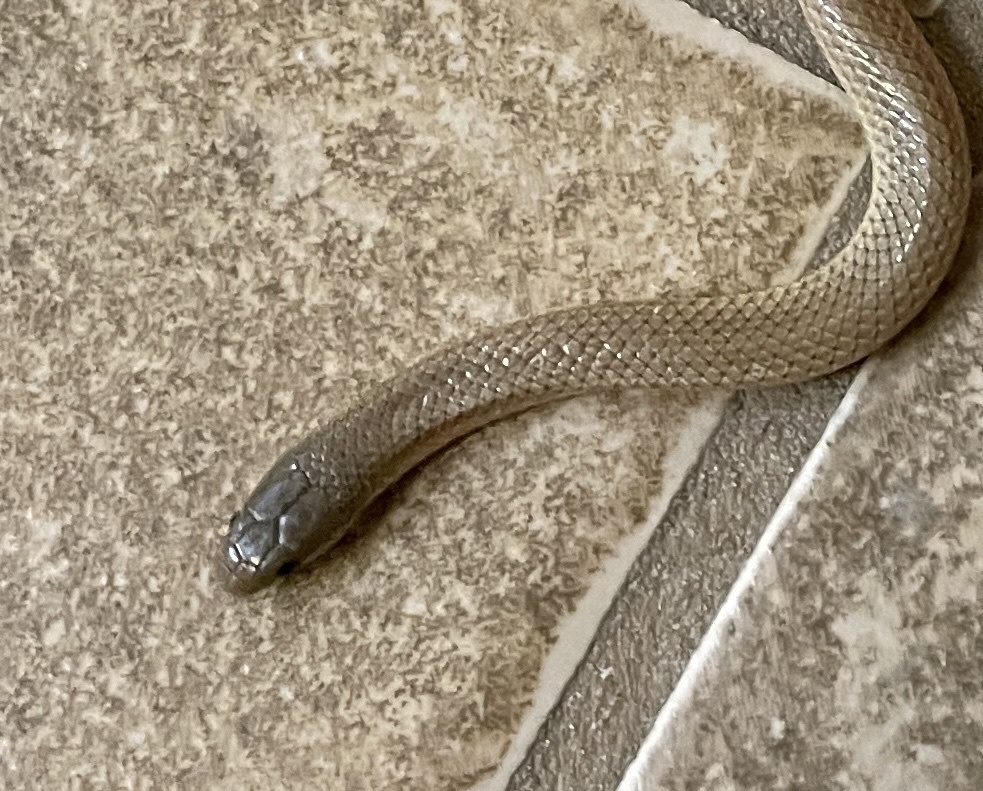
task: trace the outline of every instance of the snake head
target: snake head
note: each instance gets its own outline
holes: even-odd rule
[[[233,515],[222,543],[222,562],[231,577],[231,588],[237,592],[251,592],[264,587],[311,554],[311,537],[317,535],[328,511],[326,495],[309,480],[295,463],[284,467],[276,468],[258,485],[241,510]]]

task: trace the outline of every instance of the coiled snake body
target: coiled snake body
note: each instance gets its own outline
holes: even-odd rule
[[[221,556],[237,589],[251,590],[270,582],[276,575],[329,549],[347,532],[373,498],[436,450],[491,421],[549,401],[604,388],[691,386],[716,387],[765,386],[817,377],[852,363],[886,342],[912,319],[936,289],[954,256],[964,223],[969,191],[969,166],[964,124],[944,71],[898,0],[799,0],[808,23],[860,118],[870,150],[873,180],[870,201],[854,236],[827,264],[792,283],[763,290],[711,297],[668,293],[656,301],[607,303],[561,310],[529,318],[438,351],[375,388],[363,402],[313,433],[277,460],[231,522]]]

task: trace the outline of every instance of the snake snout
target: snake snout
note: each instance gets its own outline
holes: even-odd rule
[[[237,592],[249,592],[263,587],[275,578],[288,560],[278,539],[279,535],[276,520],[257,518],[248,511],[234,513],[222,547],[222,562],[230,577],[230,586]]]

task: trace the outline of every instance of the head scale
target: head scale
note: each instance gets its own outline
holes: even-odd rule
[[[327,497],[319,487],[313,486],[309,479],[294,463],[284,468],[274,468],[259,484],[242,509],[232,516],[227,533],[222,543],[222,561],[231,576],[233,590],[248,592],[266,586],[287,570],[310,557],[322,542],[316,541],[331,515]]]

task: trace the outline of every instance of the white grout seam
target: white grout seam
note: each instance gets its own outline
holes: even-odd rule
[[[786,493],[715,617],[659,713],[637,756],[628,767],[617,791],[653,791],[659,787],[665,757],[671,757],[673,728],[682,713],[690,707],[697,691],[711,678],[720,658],[729,645],[731,630],[740,614],[741,605],[751,592],[763,570],[771,564],[773,550],[778,540],[793,523],[799,505],[809,492],[817,473],[829,455],[829,450],[840,430],[854,412],[860,395],[877,365],[877,359],[865,363],[832,416],[821,438],[806,460],[802,469]]]

